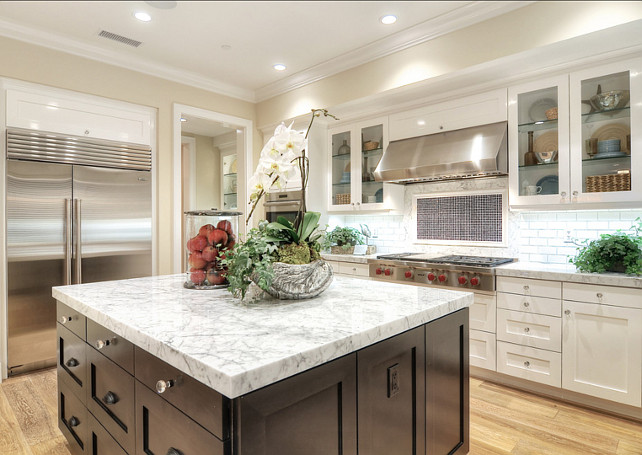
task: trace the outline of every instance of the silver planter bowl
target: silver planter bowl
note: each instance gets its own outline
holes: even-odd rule
[[[311,263],[299,265],[276,262],[272,264],[275,276],[271,286],[266,292],[275,298],[287,300],[302,299],[312,298],[317,296],[327,289],[332,282],[333,278],[333,269],[328,263],[322,260],[317,260]]]

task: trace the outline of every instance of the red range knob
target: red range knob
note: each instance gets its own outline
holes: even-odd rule
[[[470,284],[474,286],[475,286],[479,285],[480,281],[478,277],[474,277],[470,279]]]
[[[462,285],[466,284],[468,280],[467,279],[465,276],[460,276],[458,279],[459,284]]]
[[[443,274],[441,274],[438,276],[438,280],[441,282],[445,282],[447,277]]]
[[[392,273],[391,269],[386,269],[384,273],[385,273],[386,276],[390,276]]]
[[[375,272],[377,275],[381,275],[382,274],[382,270],[381,268],[377,268]]]
[[[435,280],[436,278],[435,274],[431,272],[432,273],[428,273],[427,277],[428,281],[432,281],[431,282]]]
[[[404,275],[405,275],[406,278],[411,278],[412,276],[412,272],[410,271],[406,271]]]

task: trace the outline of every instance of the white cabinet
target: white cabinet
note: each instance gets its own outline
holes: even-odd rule
[[[388,125],[387,118],[377,118],[372,120],[329,129],[329,186],[328,211],[402,210],[403,204],[403,193],[404,187],[400,185],[374,181],[374,171],[377,166],[388,143],[387,134]]]
[[[369,277],[369,268],[368,264],[363,263],[359,263],[339,261],[325,261],[332,266],[334,274],[337,275],[350,276],[354,277],[367,278]]]
[[[474,294],[474,301],[469,310],[469,325],[470,329],[469,338],[469,347],[470,365],[494,371],[496,367],[496,337],[495,333],[496,327],[496,295]]]
[[[556,387],[560,387],[561,379],[561,353],[499,341],[497,341],[497,371],[501,373]]]
[[[566,300],[566,295],[563,303],[562,374],[562,388],[637,407],[641,407],[642,379],[642,308],[629,308],[593,303],[578,302]],[[638,302],[642,301],[642,292],[638,292]]]
[[[642,59],[632,59],[533,82],[509,88],[509,201],[511,207],[530,207],[545,206],[549,208],[612,207],[611,203],[638,203],[642,196],[642,141],[640,125],[642,120],[642,79],[636,75],[642,73]]]
[[[389,119],[390,141],[454,130],[480,125],[499,122],[507,119],[506,107],[507,103],[507,94],[506,89],[500,89],[471,96],[434,104],[390,115]]]
[[[50,132],[60,133],[83,137],[148,145],[152,143],[151,131],[155,120],[151,113],[151,109],[122,102],[118,102],[80,94],[71,94],[63,91],[43,89],[25,89],[9,88],[6,95],[7,126]]]
[[[469,351],[470,365],[473,366],[490,370],[495,371],[496,367],[496,339],[495,334],[479,330],[469,329]]]

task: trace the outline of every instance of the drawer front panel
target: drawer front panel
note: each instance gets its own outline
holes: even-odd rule
[[[561,387],[561,354],[549,351],[497,341],[497,371],[509,375],[557,387]]]
[[[83,403],[85,402],[87,370],[86,351],[86,343],[73,333],[59,323],[57,328],[58,344],[58,355],[57,370],[59,379],[65,382]]]
[[[496,283],[498,292],[504,292],[525,295],[557,299],[561,299],[562,293],[561,282],[553,281],[528,279],[524,278],[498,276]]]
[[[92,415],[88,412],[89,428],[87,441],[88,445],[88,455],[129,455],[120,446]]]
[[[480,330],[495,333],[496,327],[496,296],[492,296],[479,294],[475,294],[474,298],[474,302],[469,311],[469,325],[470,329]]]
[[[564,293],[564,300],[601,304],[624,307],[638,308],[642,308],[642,289],[629,288],[599,285],[595,285],[575,283],[564,283],[563,287]]]
[[[561,318],[499,309],[497,312],[497,340],[506,341],[523,345],[560,352],[561,350]]]
[[[162,455],[174,453],[185,455],[230,455],[230,440],[224,443],[203,428],[156,394],[137,381],[136,386],[136,416],[139,433],[136,442],[136,453]]]
[[[497,294],[497,307],[501,308],[529,313],[548,315],[557,317],[561,317],[561,300],[541,297],[504,293],[502,292]]]
[[[87,453],[87,439],[88,429],[87,410],[84,405],[66,385],[65,383],[59,381],[58,386],[58,427],[66,438],[68,442],[68,447],[73,455],[79,455]]]
[[[470,330],[469,335],[469,349],[470,365],[494,371],[496,370],[496,338],[495,334],[477,330]]]
[[[87,343],[100,351],[104,355],[112,360],[131,374],[134,375],[134,345],[130,342],[115,334],[111,331],[91,320],[87,320]]]
[[[158,380],[173,381],[172,387],[167,388],[160,396],[189,416],[220,439],[225,440],[229,438],[230,400],[217,392],[143,350],[136,347],[136,378],[150,389],[155,391]]]
[[[57,321],[66,328],[75,334],[83,340],[86,340],[86,318],[75,310],[72,309],[66,305],[58,301],[57,304]]]
[[[338,265],[338,270],[340,274],[356,276],[367,277],[369,276],[369,266],[366,264],[353,263],[339,262]]]
[[[113,362],[92,348],[87,347],[89,386],[87,397],[87,404],[90,411],[119,443],[130,453],[134,453],[135,439],[134,378]]]

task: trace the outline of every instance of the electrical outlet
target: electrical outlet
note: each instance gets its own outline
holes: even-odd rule
[[[396,395],[400,392],[399,375],[398,364],[390,366],[387,370],[387,381],[388,389],[387,394],[388,398],[392,397]]]

